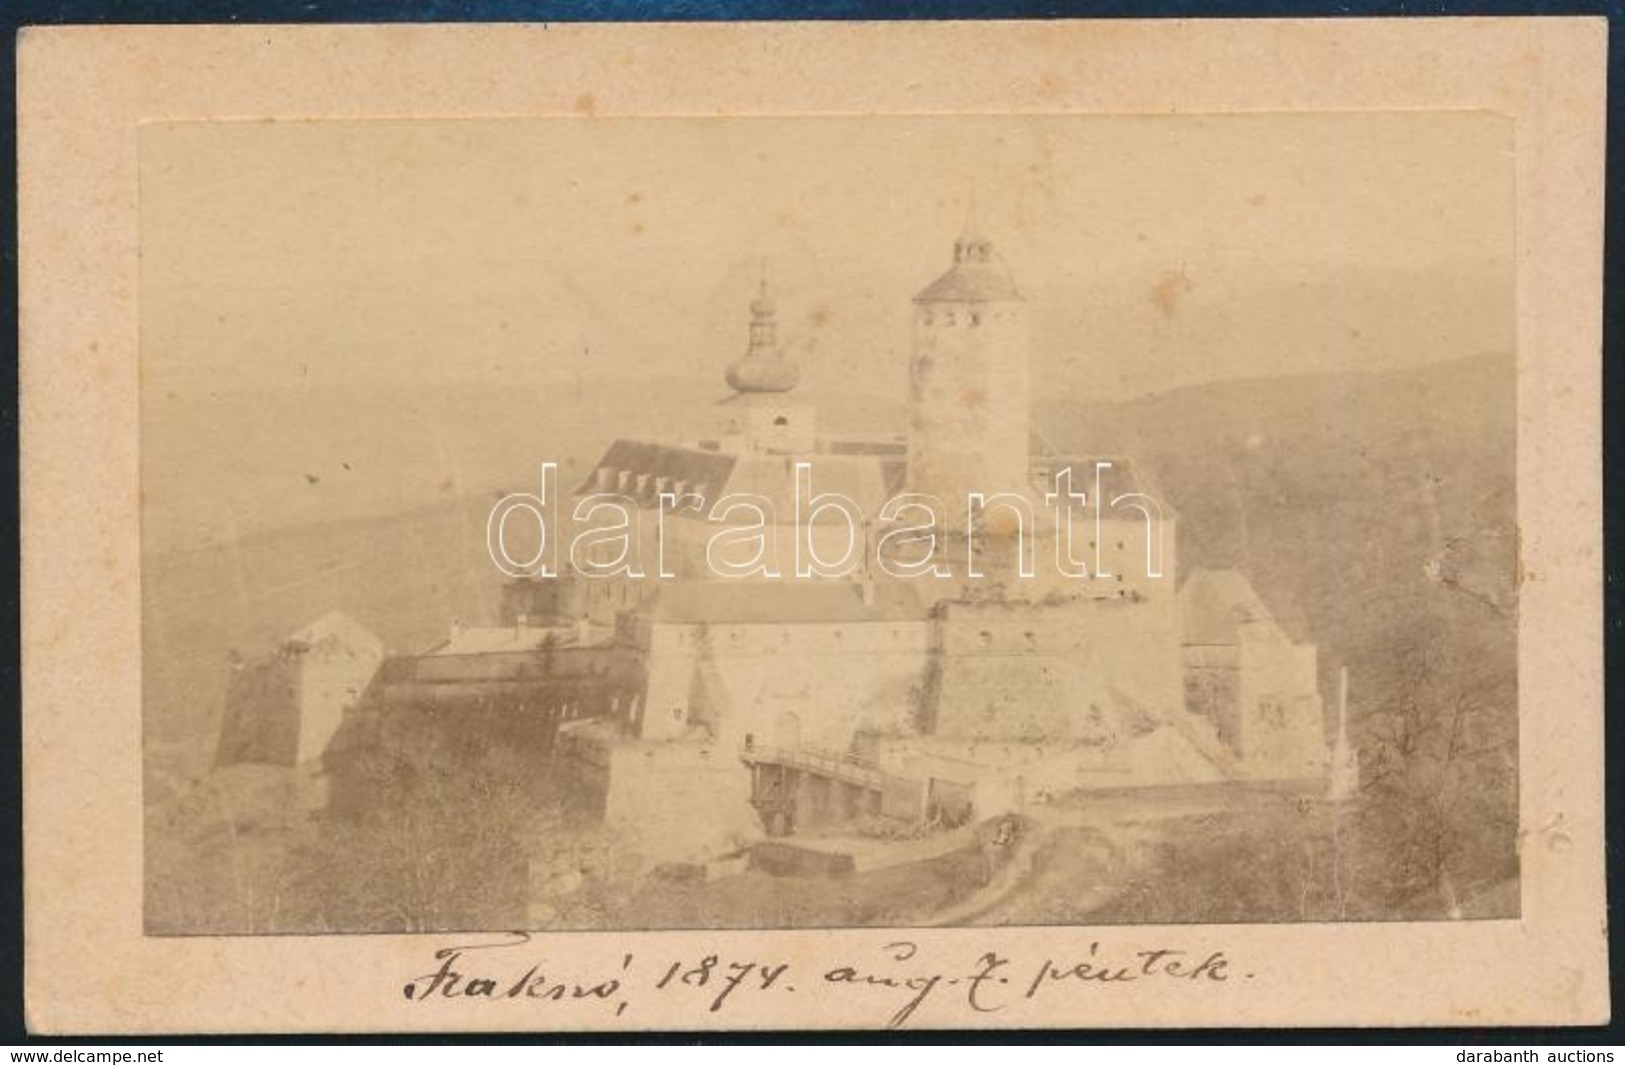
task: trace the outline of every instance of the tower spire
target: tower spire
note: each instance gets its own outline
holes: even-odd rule
[[[962,239],[968,240],[980,239],[981,235],[980,230],[977,195],[974,189],[970,193],[968,201],[965,220],[962,232]]]
[[[973,191],[968,201],[964,228],[954,244],[954,260],[955,264],[972,263],[991,263],[993,259],[992,243],[981,233],[977,201]]]
[[[729,386],[740,392],[782,392],[792,390],[799,381],[798,367],[783,357],[778,345],[776,307],[770,293],[767,276],[767,263],[765,256],[760,260],[758,294],[750,304],[750,316],[747,353],[729,366],[725,376]]]

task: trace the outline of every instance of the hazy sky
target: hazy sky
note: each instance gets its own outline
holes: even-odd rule
[[[1414,113],[1212,117],[967,117],[771,119],[595,119],[195,123],[144,127],[141,171],[143,368],[147,385],[184,394],[224,387],[516,380],[642,373],[715,377],[745,349],[746,308],[763,261],[779,298],[782,336],[801,361],[808,388],[904,394],[911,296],[943,270],[970,203],[1034,306],[1036,387],[1117,396],[1224,377],[1395,366],[1510,349],[1513,341],[1511,124],[1494,114]]]

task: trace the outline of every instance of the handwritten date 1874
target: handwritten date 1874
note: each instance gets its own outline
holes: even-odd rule
[[[434,952],[435,969],[411,978],[401,990],[409,1001],[521,1001],[601,1007],[622,1018],[638,998],[680,999],[687,1008],[717,1014],[743,997],[776,996],[861,995],[888,1012],[887,1027],[901,1027],[930,1000],[934,1011],[961,1009],[973,1014],[995,1013],[1052,994],[1153,981],[1191,985],[1223,984],[1231,978],[1231,960],[1222,952],[1196,953],[1175,949],[1106,951],[1095,941],[1068,958],[1046,957],[1036,964],[985,950],[969,965],[927,963],[914,941],[891,942],[866,958],[798,974],[790,963],[730,959],[714,953],[683,959],[641,963],[628,952],[616,972],[564,976],[518,949],[532,942],[527,933],[512,933],[504,940],[444,947]]]

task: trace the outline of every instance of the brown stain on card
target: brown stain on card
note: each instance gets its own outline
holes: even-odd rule
[[[1167,271],[1149,288],[1148,297],[1161,314],[1167,317],[1172,317],[1177,313],[1181,299],[1194,289],[1194,284],[1184,272],[1183,268]]]

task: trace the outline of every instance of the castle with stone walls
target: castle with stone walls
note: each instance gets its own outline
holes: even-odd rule
[[[972,228],[955,241],[947,269],[914,297],[906,433],[850,437],[819,432],[816,406],[798,393],[799,369],[777,343],[777,310],[765,283],[749,306],[746,352],[723,370],[727,391],[711,411],[709,431],[685,441],[617,439],[560,503],[572,510],[611,498],[635,515],[627,534],[645,568],[608,566],[628,544],[598,543],[578,561],[603,564],[608,575],[519,578],[503,587],[501,623],[491,628],[456,627],[439,648],[378,663],[376,640],[349,628],[313,645],[342,665],[346,707],[315,698],[301,724],[298,700],[287,697],[275,759],[306,762],[318,737],[335,794],[365,798],[343,780],[360,753],[438,729],[463,748],[489,740],[520,758],[541,759],[578,801],[658,859],[703,860],[765,835],[791,835],[876,817],[923,830],[997,816],[1063,793],[1103,789],[1280,781],[1324,793],[1331,763],[1313,646],[1292,642],[1240,572],[1179,569],[1177,513],[1131,456],[1050,454],[1035,443],[1029,424],[1028,303],[992,242]],[[905,575],[878,563],[886,546],[922,544],[922,512],[931,546]],[[261,757],[240,726],[252,709],[237,711],[222,757]],[[837,497],[836,521],[806,521],[808,500]],[[800,571],[799,553],[850,564]],[[899,511],[897,499],[941,501],[939,510]],[[1069,506],[1072,491],[1087,497],[1078,521],[1062,520]]]
[[[645,665],[646,684],[638,719],[582,721],[563,727],[559,749],[564,764],[590,765],[601,808],[655,848],[687,856],[764,831],[779,835],[879,813],[923,820],[994,816],[1043,795],[1078,789],[1289,780],[1324,789],[1328,757],[1313,647],[1290,642],[1240,573],[1177,572],[1177,515],[1129,457],[1035,454],[1030,431],[1026,301],[990,240],[972,230],[955,242],[949,268],[914,298],[908,434],[900,438],[844,438],[817,433],[816,409],[797,397],[798,370],[775,343],[775,307],[765,288],[751,304],[747,350],[724,374],[731,391],[717,404],[714,435],[682,443],[616,440],[574,495],[618,490],[652,512],[663,494],[754,498],[780,548],[805,535],[821,558],[841,553],[844,530],[797,526],[795,463],[812,467],[815,493],[840,493],[868,519],[855,535],[868,548],[886,536],[885,503],[901,493],[944,500],[935,543],[949,576],[897,577],[866,560],[842,577],[799,579],[786,572],[725,576],[707,564],[718,525],[702,508],[670,512],[657,546],[654,520],[641,521],[639,535],[682,567],[683,580],[597,579],[578,581],[574,610],[594,625],[620,625]],[[1060,529],[1051,494],[1062,470],[1097,508],[1068,532]],[[660,772],[684,777],[681,802],[643,802]],[[988,501],[981,525],[951,503],[974,494]],[[1059,553],[1088,567],[1082,579],[1049,563]],[[958,564],[970,549],[982,560],[974,575]]]

